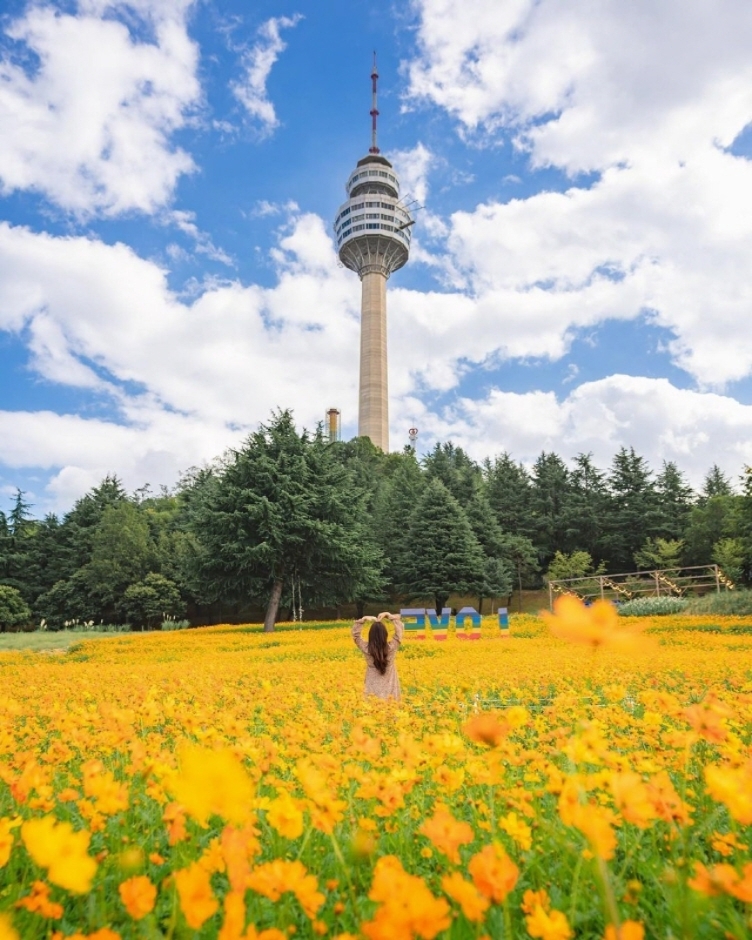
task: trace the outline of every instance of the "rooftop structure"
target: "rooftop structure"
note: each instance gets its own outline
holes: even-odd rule
[[[393,272],[404,266],[408,260],[413,220],[408,210],[400,201],[399,179],[391,164],[380,152],[377,141],[377,88],[378,74],[375,53],[372,75],[372,138],[369,153],[357,163],[346,184],[347,201],[341,205],[336,215],[334,226],[339,257],[343,265],[357,273],[362,283],[359,406],[358,435],[369,437],[376,446],[388,452],[389,444],[386,303],[386,282]]]

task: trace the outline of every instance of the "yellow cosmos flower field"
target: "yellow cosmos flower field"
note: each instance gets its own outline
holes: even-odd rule
[[[35,938],[313,938],[404,940],[442,938],[747,938],[752,932],[752,619],[681,616],[618,622],[605,611],[588,612],[571,605],[552,618],[513,617],[508,640],[487,620],[478,641],[407,640],[397,657],[404,698],[399,705],[362,701],[364,663],[345,625],[286,626],[267,636],[254,627],[219,627],[162,634],[121,635],[75,645],[66,653],[0,653],[0,940]]]

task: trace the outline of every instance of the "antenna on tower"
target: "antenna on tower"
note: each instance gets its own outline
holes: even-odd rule
[[[379,113],[377,106],[377,87],[378,77],[376,52],[374,49],[373,69],[371,74],[372,84],[372,108],[370,112],[372,119],[372,143],[369,152],[377,155],[380,151],[377,145],[377,120]]]

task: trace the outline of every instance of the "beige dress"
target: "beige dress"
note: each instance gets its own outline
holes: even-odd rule
[[[404,629],[403,624],[398,621],[395,625],[395,635],[388,643],[388,662],[386,670],[383,676],[376,668],[372,658],[368,652],[368,643],[361,638],[363,625],[357,623],[353,624],[352,631],[353,640],[364,655],[367,663],[364,690],[364,696],[373,695],[383,699],[391,698],[398,701],[401,696],[399,680],[396,668],[396,654],[402,641]]]

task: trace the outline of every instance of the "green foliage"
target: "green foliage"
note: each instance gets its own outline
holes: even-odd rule
[[[397,604],[402,591],[416,580],[444,595],[458,588],[482,598],[507,596],[524,588],[540,588],[542,567],[554,579],[625,571],[717,563],[738,586],[752,585],[752,469],[745,470],[738,493],[717,466],[710,469],[699,494],[694,494],[676,465],[666,461],[656,475],[633,449],[621,448],[607,473],[595,466],[589,453],[565,462],[556,453],[542,452],[529,470],[506,453],[478,464],[452,442],[437,444],[420,462],[412,452],[384,454],[365,438],[331,444],[319,434],[297,433],[289,412],[280,412],[237,450],[208,468],[189,470],[173,492],[144,487],[129,496],[116,476],[109,476],[78,501],[67,515],[34,520],[25,493],[18,491],[0,516],[0,583],[19,591],[35,622],[44,617],[53,631],[67,622],[117,622],[129,617],[134,623],[158,626],[166,606],[145,584],[151,575],[167,580],[180,594],[180,608],[196,623],[251,616],[251,609],[266,604],[268,627],[273,609],[291,617],[293,590],[306,609],[354,602],[361,615],[366,603]],[[456,503],[444,509],[441,540],[425,547],[425,557],[435,562],[434,578],[415,551],[424,539],[416,510],[429,485],[441,484]],[[445,571],[445,547],[462,543],[474,558],[470,568],[438,588]],[[459,506],[459,530],[451,528]]]
[[[175,618],[185,613],[185,607],[177,585],[172,581],[159,574],[149,572],[142,581],[131,585],[125,590],[120,606],[129,622],[142,628],[156,626],[168,617]]]
[[[623,616],[650,616],[676,614],[688,609],[688,601],[683,598],[667,596],[651,596],[636,598],[618,605],[618,613]]]
[[[742,589],[710,593],[701,598],[696,598],[689,601],[686,608],[686,613],[697,614],[712,614],[732,616],[747,616],[752,615],[752,590],[746,590]]]
[[[647,538],[639,550],[634,553],[634,560],[639,570],[651,570],[655,569],[662,570],[679,568],[684,544],[683,540],[671,540],[658,537],[654,539]]]
[[[739,583],[743,576],[745,557],[745,548],[743,540],[739,538],[725,538],[717,541],[713,546],[712,561],[717,564],[726,577],[735,584]]]
[[[567,555],[557,550],[546,572],[547,580],[562,580],[574,578],[596,577],[605,571],[605,566],[602,562],[595,568],[589,551],[576,551]]]
[[[433,479],[425,487],[409,518],[408,533],[409,553],[405,559],[403,581],[399,589],[414,598],[434,598],[436,611],[443,609],[451,593],[479,593],[478,589],[482,584],[484,561],[482,549],[460,504],[441,481]]]
[[[318,433],[313,437],[296,431],[290,411],[283,411],[249,437],[243,447],[231,453],[220,470],[202,481],[191,520],[197,547],[197,569],[204,584],[217,595],[236,597],[267,594],[265,630],[273,630],[285,582],[297,581],[310,599],[328,603],[349,599],[366,583],[374,583],[382,562],[365,529],[365,492],[356,486],[350,471],[336,458],[336,449]]]
[[[614,457],[608,480],[610,498],[604,536],[604,553],[609,561],[609,571],[629,571],[633,564],[633,557],[647,537],[655,536],[660,519],[659,503],[651,472],[645,460],[632,449],[622,448]]]
[[[0,630],[4,631],[18,627],[29,622],[31,618],[31,611],[18,590],[8,585],[0,584]]]

